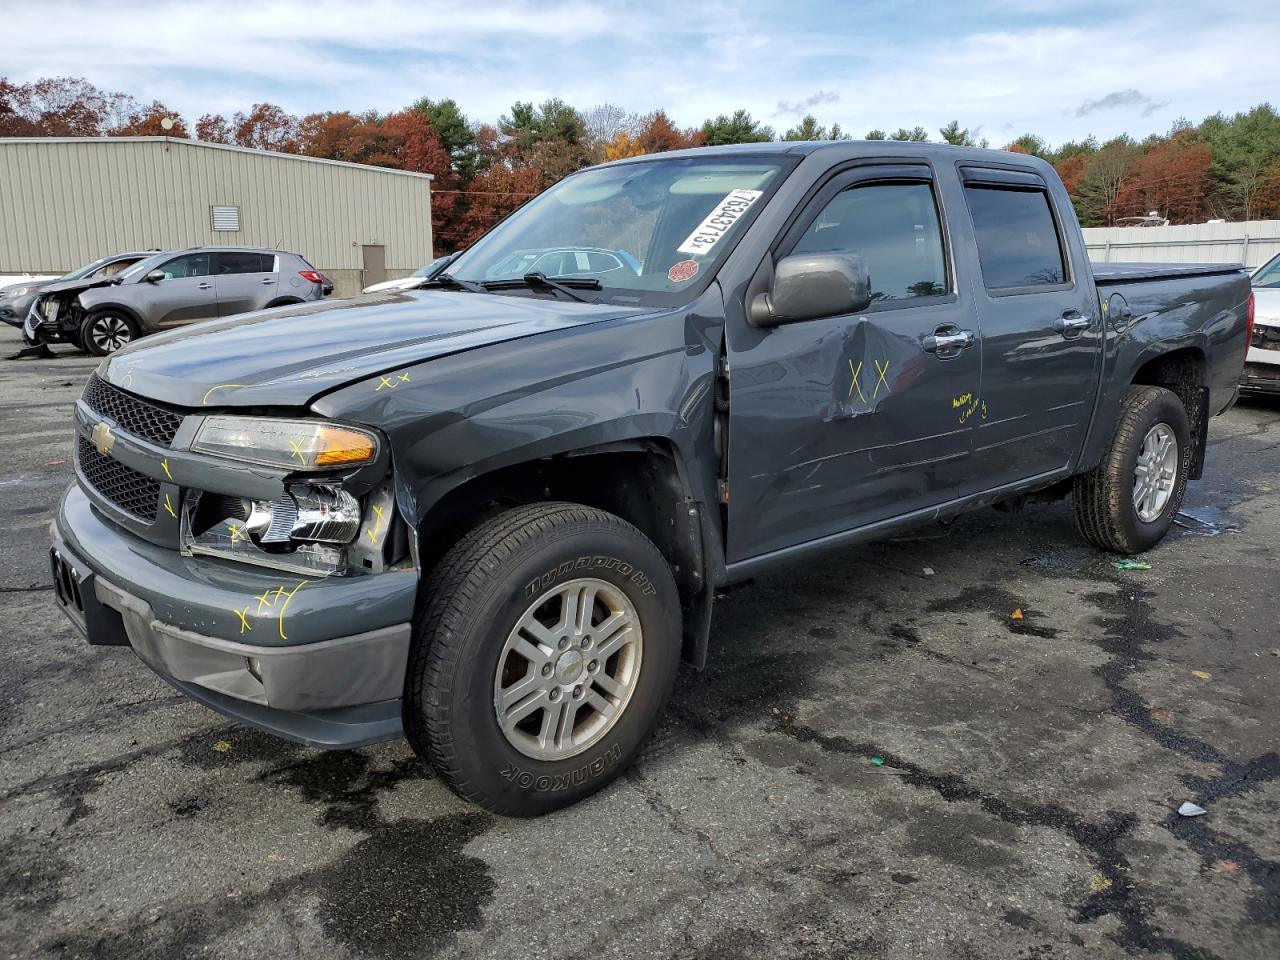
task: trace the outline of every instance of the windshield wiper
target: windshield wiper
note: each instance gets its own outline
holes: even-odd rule
[[[594,278],[570,277],[550,278],[540,271],[532,271],[517,279],[485,281],[481,284],[488,291],[524,287],[553,290],[579,302],[594,302],[574,292],[575,289],[596,290],[603,289],[600,281]]]
[[[456,289],[476,293],[488,293],[489,289],[483,284],[454,277],[447,273],[440,273],[416,285],[418,290],[433,286],[438,286],[450,289]]]

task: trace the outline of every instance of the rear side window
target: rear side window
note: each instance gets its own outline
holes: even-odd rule
[[[1065,261],[1047,195],[1040,190],[1021,190],[972,185],[964,188],[974,227],[984,283],[988,290],[1057,285],[1066,282]]]
[[[218,275],[252,273],[261,273],[274,272],[274,255],[246,252],[225,252],[218,254]]]
[[[851,187],[834,196],[792,248],[792,254],[844,252],[861,255],[870,275],[873,301],[899,300],[947,294],[946,272],[939,215],[929,183],[872,183]]]

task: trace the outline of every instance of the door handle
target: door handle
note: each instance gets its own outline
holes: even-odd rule
[[[1090,317],[1082,315],[1077,311],[1071,310],[1063,314],[1063,316],[1054,321],[1054,328],[1065,338],[1071,339],[1081,334],[1090,327],[1092,321]]]
[[[203,290],[212,288],[212,284],[207,282],[203,282],[199,284],[198,283],[197,288]]]
[[[960,350],[968,348],[976,342],[976,338],[972,331],[959,329],[949,324],[936,329],[933,334],[925,337],[922,342],[922,349],[926,352],[932,353],[942,358],[946,358],[956,356]]]
[[[274,278],[262,278],[260,282],[265,285],[273,284],[276,282]]]

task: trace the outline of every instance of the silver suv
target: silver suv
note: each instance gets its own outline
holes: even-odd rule
[[[115,277],[48,284],[31,306],[23,328],[24,340],[31,346],[56,342],[73,343],[100,357],[116,351],[144,334],[204,319],[323,299],[333,288],[332,283],[300,255],[286,251],[253,248],[203,247],[157,254],[139,262]]]

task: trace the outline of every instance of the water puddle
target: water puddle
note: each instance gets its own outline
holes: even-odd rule
[[[1212,508],[1199,508],[1197,509],[1183,509],[1175,515],[1174,524],[1182,528],[1188,535],[1210,537],[1218,536],[1225,532],[1233,532],[1239,529],[1238,525],[1230,520],[1219,510]]]

